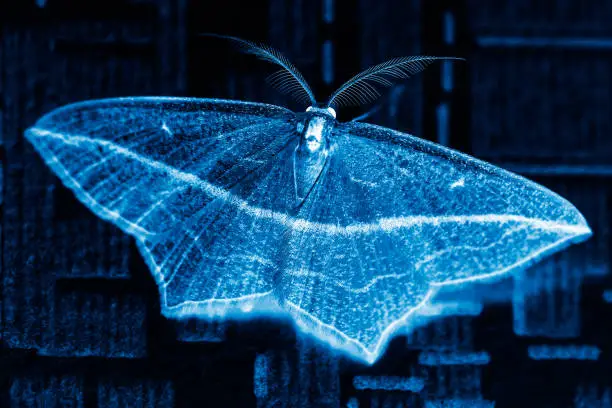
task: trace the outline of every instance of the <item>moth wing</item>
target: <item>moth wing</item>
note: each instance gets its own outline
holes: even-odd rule
[[[372,362],[377,358],[389,336],[425,301],[437,285],[464,282],[510,273],[568,245],[586,239],[591,233],[584,218],[574,206],[553,192],[524,178],[450,149],[392,130],[368,124],[352,122],[336,125],[332,135],[332,146],[327,168],[300,211],[301,227],[293,230],[285,258],[282,291],[285,305],[305,329],[324,335],[360,359]]]
[[[99,100],[69,105],[47,114],[26,132],[26,136],[44,160],[74,194],[98,216],[113,223],[134,237],[160,288],[163,312],[168,315],[183,315],[197,312],[189,306],[201,301],[201,307],[233,302],[238,305],[245,298],[263,296],[271,289],[270,275],[275,269],[270,253],[277,249],[279,232],[269,225],[268,219],[259,217],[260,213],[283,207],[283,191],[276,186],[290,184],[274,171],[279,159],[297,144],[293,112],[277,106],[231,101],[178,98],[155,98],[145,97]]]

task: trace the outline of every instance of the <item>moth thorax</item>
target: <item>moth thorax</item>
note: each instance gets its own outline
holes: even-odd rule
[[[304,150],[305,153],[313,153],[321,151],[327,148],[328,144],[328,136],[333,126],[333,120],[321,115],[313,115],[304,120],[298,127],[298,132],[301,127],[300,150]]]

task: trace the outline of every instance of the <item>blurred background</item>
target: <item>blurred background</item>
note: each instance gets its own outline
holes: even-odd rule
[[[23,0],[0,2],[0,235],[0,407],[479,407],[612,407],[612,282],[609,274],[612,150],[612,2],[604,0],[327,0],[207,1],[185,0]],[[269,321],[233,322],[171,321],[161,317],[157,287],[129,237],[89,213],[44,165],[22,134],[41,115],[60,105],[90,98],[136,95],[163,95],[212,97],[273,103],[299,110],[305,109],[272,90],[264,79],[275,67],[239,53],[226,41],[197,36],[203,32],[226,34],[268,44],[280,50],[301,70],[321,100],[353,74],[389,58],[410,55],[459,56],[468,61],[440,63],[388,90],[376,104],[338,111],[341,122],[375,109],[366,121],[404,131],[468,153],[538,181],[572,201],[588,219],[595,236],[510,278],[441,293],[434,303],[443,308],[449,303],[465,302],[449,317],[435,320],[436,308],[422,312],[423,328],[396,338],[378,363],[369,368],[333,354],[313,340],[295,334],[292,325]]]

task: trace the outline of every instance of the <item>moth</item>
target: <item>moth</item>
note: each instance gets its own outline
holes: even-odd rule
[[[371,101],[379,97],[379,89],[417,73],[440,58],[423,56],[396,58],[372,67],[351,78],[320,105],[302,75],[282,54],[269,47],[233,38],[247,52],[281,67],[270,79],[273,85],[306,103],[304,113],[268,104],[231,100],[162,97],[134,97],[92,100],[57,108],[41,118],[24,134],[51,170],[93,213],[132,235],[158,286],[163,314],[170,318],[247,318],[259,314],[289,316],[299,330],[314,336],[331,348],[370,365],[379,358],[389,340],[442,285],[457,284],[509,274],[567,246],[587,239],[592,233],[580,211],[562,197],[536,183],[462,153],[398,131],[357,121],[340,122],[335,115],[338,107]]]

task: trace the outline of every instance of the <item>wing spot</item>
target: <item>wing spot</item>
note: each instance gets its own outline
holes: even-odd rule
[[[461,178],[450,185],[450,188],[451,190],[458,187],[464,187],[465,185],[465,180],[462,176]]]
[[[168,134],[168,135],[172,136],[173,134],[172,132],[165,122],[162,122],[162,127],[160,128]]]

